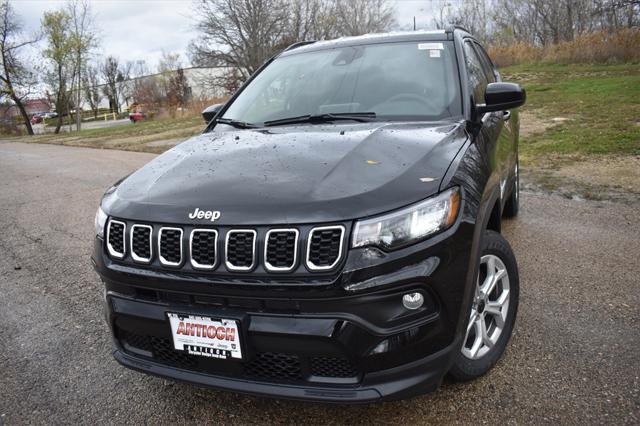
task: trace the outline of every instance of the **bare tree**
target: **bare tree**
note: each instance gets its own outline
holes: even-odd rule
[[[199,19],[196,27],[201,33],[201,37],[193,41],[190,48],[195,63],[213,65],[218,65],[236,67],[246,78],[253,73],[271,56],[280,48],[284,31],[284,24],[287,18],[285,2],[281,0],[200,0],[197,7]]]
[[[167,94],[169,89],[170,81],[173,77],[176,71],[182,67],[182,65],[179,53],[163,52],[158,64],[158,83],[161,87],[165,95]]]
[[[99,86],[98,73],[96,68],[92,66],[86,66],[84,75],[82,79],[82,83],[84,91],[84,96],[86,101],[89,105],[96,119],[97,117],[100,102],[103,98],[103,95],[100,90]]]
[[[130,90],[131,82],[131,72],[133,65],[132,61],[128,61],[120,64],[116,78],[117,84],[117,92],[119,97],[119,102],[120,108],[124,103],[128,108],[131,98],[131,88]]]
[[[541,46],[550,45],[572,40],[580,34],[596,31],[613,31],[626,27],[637,27],[640,23],[640,0],[467,0],[456,4],[444,2],[440,19],[436,19],[436,24],[457,23],[465,25],[478,36],[493,43],[508,44],[515,42],[522,42]],[[492,13],[485,13],[488,9]]]
[[[383,32],[388,30],[395,22],[395,14],[393,5],[385,0],[339,0],[335,2],[336,24],[339,35],[352,36],[375,32]]]
[[[190,44],[191,61],[197,66],[220,66],[229,69],[221,76],[213,77],[210,85],[222,87],[237,87],[239,73],[241,81],[253,74],[263,63],[280,50],[297,41],[332,38],[344,35],[357,35],[372,32],[377,32],[389,30],[395,21],[393,5],[384,0],[198,0],[197,5],[197,14],[200,18],[196,26],[202,35]]]
[[[81,86],[83,77],[83,70],[91,50],[97,46],[97,39],[94,27],[93,19],[89,4],[86,0],[70,0],[67,4],[67,10],[72,26],[71,37],[75,66],[75,78],[77,85],[76,90],[76,124],[78,132],[81,128],[81,115],[80,108],[82,96],[82,90]]]
[[[291,0],[288,5],[288,19],[287,28],[285,34],[284,46],[287,46],[298,41],[331,39],[340,35],[338,24],[336,9],[336,2],[332,0]]]
[[[48,43],[43,53],[44,57],[49,61],[50,67],[45,74],[45,78],[53,93],[52,95],[58,114],[58,118],[55,133],[59,133],[62,123],[63,116],[68,113],[71,100],[69,90],[74,79],[75,73],[75,68],[73,44],[70,28],[71,28],[71,18],[65,10],[60,10],[51,12],[45,12],[42,21],[42,30]]]
[[[38,37],[33,37],[29,39],[20,39],[22,29],[18,18],[7,1],[3,1],[0,5],[0,59],[2,62],[2,69],[0,75],[0,96],[5,96],[10,98],[18,109],[25,125],[29,135],[33,135],[33,130],[27,113],[24,106],[23,101],[30,92],[36,81],[34,73],[20,60],[20,49],[38,41]]]
[[[111,111],[116,113],[120,113],[120,106],[121,90],[125,81],[128,79],[128,69],[122,67],[116,57],[108,56],[102,64],[101,63],[100,70],[105,84],[103,88],[104,95],[108,98]]]
[[[190,101],[191,89],[188,84],[183,68],[178,68],[172,75],[170,78],[166,96],[168,105],[170,109],[171,115],[175,112],[177,108],[184,108],[187,103]]]

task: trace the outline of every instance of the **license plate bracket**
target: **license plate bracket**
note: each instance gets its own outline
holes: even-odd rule
[[[199,315],[172,313],[167,313],[170,324],[173,344],[175,350],[186,352],[192,355],[201,356],[209,358],[241,360],[243,356],[242,352],[239,321],[235,320]]]

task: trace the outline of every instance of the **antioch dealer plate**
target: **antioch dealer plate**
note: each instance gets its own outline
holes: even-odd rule
[[[208,317],[191,315],[184,315],[173,313],[167,313],[171,326],[173,342],[176,350],[185,351],[193,355],[225,359],[231,358],[238,359],[242,358],[238,325],[236,321],[224,319],[216,319]]]

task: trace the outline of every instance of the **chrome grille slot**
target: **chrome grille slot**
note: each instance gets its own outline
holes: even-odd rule
[[[331,226],[319,227],[314,228],[310,231],[307,243],[307,254],[306,263],[308,268],[313,271],[329,270],[335,267],[341,259],[345,229],[342,225]]]
[[[130,245],[131,255],[134,261],[146,263],[150,263],[152,256],[152,227],[148,225],[142,225],[136,224],[131,227],[130,240]]]
[[[252,230],[241,229],[228,231],[226,235],[225,252],[225,264],[228,270],[233,271],[249,271],[254,268],[256,261],[256,231]]]
[[[207,229],[194,229],[191,233],[190,238],[191,264],[194,268],[201,269],[211,269],[215,268],[217,261],[217,243],[218,231]]]
[[[158,256],[161,263],[168,266],[179,266],[182,262],[182,237],[183,233],[182,229],[178,228],[163,227],[159,229],[158,240]]]
[[[123,222],[111,219],[107,228],[107,248],[110,255],[115,258],[120,259],[124,258],[125,252],[125,240],[126,224]]]
[[[264,258],[265,268],[270,271],[289,271],[296,267],[298,246],[298,230],[294,229],[272,229],[267,232],[265,240],[265,253]]]

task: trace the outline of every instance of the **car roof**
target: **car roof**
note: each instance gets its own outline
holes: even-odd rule
[[[440,41],[453,40],[453,31],[456,30],[466,31],[458,27],[454,27],[443,30],[431,30],[399,31],[367,34],[358,36],[343,37],[331,40],[315,41],[309,41],[297,43],[289,46],[280,56],[287,56],[291,54],[349,46],[395,42],[414,41]]]

